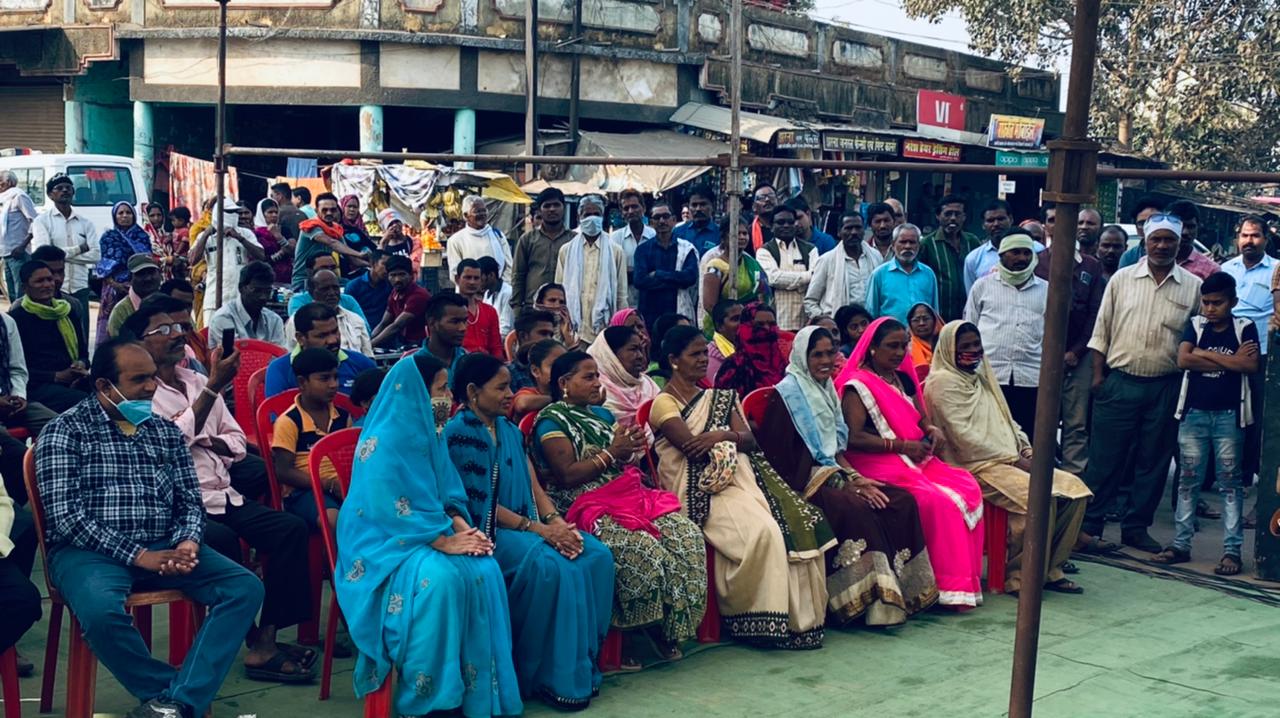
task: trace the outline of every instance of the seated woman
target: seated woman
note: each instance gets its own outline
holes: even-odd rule
[[[919,302],[910,308],[908,314],[908,326],[911,335],[910,346],[910,356],[913,368],[917,371],[919,377],[920,367],[930,367],[934,354],[934,348],[938,340],[942,325],[940,318],[930,305],[924,302]]]
[[[9,312],[18,330],[28,370],[27,401],[41,404],[58,413],[67,411],[85,398],[93,386],[87,381],[89,361],[87,338],[81,330],[83,325],[79,310],[64,299],[57,298],[54,277],[48,265],[38,259],[24,263],[18,273],[23,293],[21,299],[14,302]]]
[[[556,318],[556,336],[567,349],[577,349],[580,343],[575,327],[574,321],[569,314],[565,290],[562,284],[548,283],[539,287],[535,294],[534,308],[552,312]]]
[[[616,312],[611,318],[609,323],[609,327],[629,327],[636,331],[640,338],[641,346],[647,359],[654,352],[651,339],[648,332],[644,317],[635,308],[627,307]]]
[[[896,625],[938,601],[938,592],[915,499],[904,489],[864,477],[850,467],[842,452],[849,436],[832,383],[836,350],[832,335],[822,328],[808,327],[797,333],[785,379],[777,384],[755,434],[767,458],[793,489],[824,511],[841,546],[827,555],[828,608],[835,618],[846,623],[863,616],[868,626]]]
[[[610,626],[615,565],[608,549],[593,536],[582,534],[560,515],[535,479],[518,427],[504,417],[511,405],[510,374],[499,359],[475,352],[460,359],[453,375],[453,397],[463,408],[445,426],[444,437],[452,463],[459,469],[468,500],[468,512],[482,532],[493,538],[494,556],[506,577],[517,673],[524,696],[536,695],[550,705],[567,709],[585,709],[602,683],[596,657]]]
[[[837,335],[838,349],[847,361],[867,327],[873,319],[870,314],[861,304],[851,304],[840,307],[835,313],[835,322],[839,331]]]
[[[674,369],[671,379],[654,402],[649,421],[657,437],[658,471],[662,486],[679,497],[685,514],[701,527],[708,544],[715,548],[715,580],[720,613],[726,631],[732,639],[769,647],[808,649],[822,646],[827,596],[822,554],[836,544],[822,513],[789,489],[757,449],[735,393],[721,389],[701,390],[696,383],[705,373],[707,342],[696,329],[689,327],[670,330],[661,349]]]
[[[1029,488],[1032,448],[1023,430],[1014,422],[994,374],[984,356],[981,337],[975,325],[959,320],[948,323],[942,330],[932,360],[932,368],[924,392],[926,410],[948,438],[941,456],[973,473],[982,488],[984,499],[1009,512],[1005,590],[1015,594],[1021,589],[1020,572]],[[1066,577],[1061,569],[1079,539],[1089,541],[1091,537],[1081,535],[1080,528],[1091,492],[1077,476],[1057,469],[1053,475],[1049,561],[1045,589],[1068,593],[1080,593],[1084,590]]]
[[[982,602],[980,579],[983,551],[982,490],[970,473],[945,464],[934,455],[943,448],[944,436],[938,428],[930,424],[920,404],[919,388],[907,359],[909,338],[905,326],[890,317],[882,317],[869,325],[835,384],[842,396],[842,411],[850,433],[845,457],[851,467],[866,477],[908,490],[916,500],[939,593],[940,605],[972,608]]]
[[[552,402],[550,386],[551,368],[555,360],[566,352],[564,345],[553,339],[543,339],[527,349],[530,372],[534,379],[536,386],[523,388],[516,392],[512,399],[510,419],[518,425],[527,414],[536,414]]]
[[[660,389],[644,372],[647,365],[647,357],[641,333],[629,326],[609,326],[597,337],[586,351],[596,362],[604,392],[604,407],[612,413],[620,426],[629,428],[637,426],[637,412],[643,404],[652,400],[658,395]],[[652,439],[647,427],[643,427],[648,445]]]
[[[660,316],[654,321],[652,341],[655,347],[660,347],[664,337],[674,326],[691,326],[692,322],[689,318],[677,313],[669,313]],[[651,354],[651,363],[647,373],[660,390],[670,378],[671,370],[660,350],[655,349]]]
[[[835,337],[839,335],[839,331],[834,318],[828,315],[820,315],[810,319],[809,326],[820,328],[824,329],[832,340],[834,345]],[[842,368],[847,359],[844,354],[837,349],[833,357],[834,365],[833,369],[829,376],[833,378]],[[793,338],[792,343],[788,348],[787,355],[790,359],[793,353],[795,338]]]
[[[775,311],[770,306],[752,303],[743,309],[737,331],[737,351],[722,364],[715,377],[714,386],[721,389],[733,389],[742,398],[755,389],[774,385],[784,377],[787,361],[780,347],[780,338]]]
[[[437,431],[444,423],[432,406],[448,406],[445,365],[421,354],[401,359],[390,372],[369,413],[355,457],[350,490],[343,505],[337,530],[338,552],[334,585],[357,655],[354,677],[357,698],[379,689],[393,669],[398,673],[397,713],[418,716],[459,709],[466,716],[515,715],[524,710],[513,661],[507,592],[502,569],[491,555],[495,547],[486,534],[471,525],[465,490]]]
[[[552,368],[551,389],[554,402],[539,413],[532,454],[549,496],[568,521],[597,537],[612,551],[615,568],[613,626],[622,629],[654,627],[648,634],[664,657],[679,658],[678,644],[695,636],[706,606],[706,550],[699,528],[679,513],[679,499],[670,493],[644,487],[640,470],[627,463],[645,449],[641,430],[617,425],[611,412],[599,406],[601,387],[595,361],[585,352],[572,351],[558,358]]]

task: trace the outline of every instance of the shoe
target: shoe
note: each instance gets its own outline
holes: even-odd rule
[[[1142,530],[1127,534],[1122,536],[1122,543],[1127,546],[1149,553],[1157,553],[1162,550],[1162,546],[1152,538],[1146,530]]]
[[[1221,512],[1211,508],[1203,499],[1197,501],[1195,511],[1195,515],[1200,518],[1214,520],[1222,518]]]
[[[20,653],[16,653],[17,673],[19,678],[27,678],[33,676],[35,672],[35,664]]]
[[[185,705],[160,698],[153,698],[138,706],[126,714],[126,718],[192,718],[193,710]]]

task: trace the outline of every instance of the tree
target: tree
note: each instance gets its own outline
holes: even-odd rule
[[[1180,168],[1275,170],[1280,168],[1276,137],[1280,136],[1280,52],[1275,50],[1280,34],[1280,0],[1104,0],[1100,20],[1098,55],[1091,106],[1091,136],[1115,139],[1119,144]],[[1065,0],[903,0],[908,14],[938,22],[947,11],[959,10],[966,23],[974,49],[1014,64],[1033,64],[1043,68],[1070,53],[1075,2]]]

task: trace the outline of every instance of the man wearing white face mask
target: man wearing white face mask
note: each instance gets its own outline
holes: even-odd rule
[[[590,344],[616,311],[627,306],[628,289],[625,252],[603,232],[604,201],[596,196],[586,196],[579,203],[579,225],[577,235],[559,250],[555,279],[565,287],[566,300],[570,318],[583,345]]]

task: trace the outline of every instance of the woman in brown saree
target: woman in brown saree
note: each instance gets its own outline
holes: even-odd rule
[[[842,454],[848,435],[831,380],[838,350],[831,334],[819,327],[807,327],[797,332],[785,378],[774,387],[756,435],[765,455],[791,487],[824,511],[834,530],[840,547],[827,556],[827,584],[830,614],[844,624],[863,617],[868,626],[896,625],[936,602],[938,593],[915,500],[908,491],[866,478],[849,467]]]

